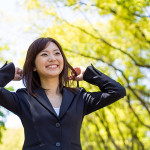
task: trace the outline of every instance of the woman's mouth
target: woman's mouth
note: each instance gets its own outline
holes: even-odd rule
[[[48,65],[47,68],[54,69],[58,68],[58,65]]]

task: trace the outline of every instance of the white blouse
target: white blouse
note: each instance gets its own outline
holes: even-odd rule
[[[57,115],[58,117],[59,115],[60,108],[55,108],[53,107]]]

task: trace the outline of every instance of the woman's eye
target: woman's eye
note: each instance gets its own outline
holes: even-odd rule
[[[48,56],[46,55],[48,54],[45,53],[41,54],[41,56]]]
[[[61,53],[57,52],[56,52],[57,55]]]

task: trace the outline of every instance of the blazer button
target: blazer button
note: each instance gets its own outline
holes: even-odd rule
[[[56,146],[59,147],[60,146],[60,142],[56,142]]]
[[[57,128],[60,127],[60,123],[57,122],[56,125]]]

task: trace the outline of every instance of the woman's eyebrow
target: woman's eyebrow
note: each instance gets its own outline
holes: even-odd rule
[[[55,49],[52,51],[61,51],[59,49]]]
[[[43,50],[40,52],[49,52],[47,50]]]
[[[40,52],[50,52],[47,50],[43,50]],[[61,51],[59,49],[55,49],[52,51]]]

